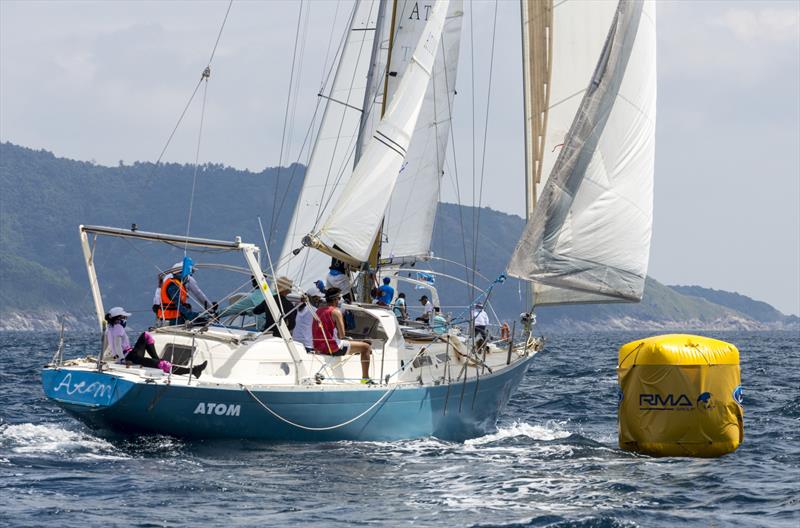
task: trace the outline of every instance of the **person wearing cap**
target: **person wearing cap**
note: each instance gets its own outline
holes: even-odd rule
[[[325,291],[329,288],[338,288],[345,299],[350,301],[351,294],[350,275],[345,262],[333,256],[325,282]],[[334,249],[341,250],[337,245],[333,245]],[[319,291],[324,291],[321,287]]]
[[[383,282],[382,286],[377,289],[375,297],[378,305],[387,306],[391,305],[394,298],[395,291],[391,284],[391,279],[388,277],[384,277],[382,281]]]
[[[433,306],[426,295],[422,295],[419,300],[422,305],[423,312],[421,316],[416,318],[416,322],[417,321],[423,322],[429,325],[432,320]]]
[[[313,343],[312,326],[317,308],[322,301],[323,295],[316,286],[308,289],[304,297],[298,305],[295,326],[291,333],[294,340],[302,343],[305,347],[307,352],[313,352]]]
[[[282,318],[290,332],[294,329],[296,322],[296,313],[294,305],[287,296],[291,291],[293,284],[292,280],[284,276],[277,278],[276,285],[277,292],[273,297],[282,315]],[[259,330],[264,331],[269,330],[275,337],[281,337],[278,327],[267,305],[265,300],[252,310],[255,315],[264,314],[265,320],[264,326]]]
[[[254,314],[254,309],[266,301],[264,296],[256,281],[255,277],[251,277],[251,283],[254,289],[246,296],[222,310],[218,315],[219,320],[226,317],[245,316],[255,316],[256,329],[262,330],[265,326],[266,320],[266,316],[264,312]]]
[[[475,336],[480,335],[485,342],[488,337],[487,327],[489,323],[489,319],[481,303],[476,303],[475,307],[472,311],[472,317],[474,322]]]
[[[361,360],[362,378],[361,382],[367,384],[374,384],[369,376],[369,370],[372,350],[370,345],[365,342],[344,339],[345,333],[344,317],[339,307],[341,299],[341,291],[336,287],[327,289],[325,295],[326,305],[316,311],[314,324],[312,325],[313,347],[315,353],[333,356],[343,356],[347,354],[359,354]]]
[[[191,373],[195,377],[199,377],[207,365],[207,360],[191,369],[173,366],[170,362],[160,359],[155,349],[155,339],[147,332],[143,332],[132,348],[125,330],[127,319],[131,314],[127,312],[121,307],[112,307],[105,316],[107,324],[106,329],[106,348],[104,352],[112,356],[117,364],[136,364],[150,368],[159,368],[165,372],[180,375]]]

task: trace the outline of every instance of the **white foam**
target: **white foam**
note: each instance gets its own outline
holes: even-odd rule
[[[111,443],[85,433],[62,428],[55,424],[37,424],[25,423],[23,424],[8,424],[0,429],[0,445],[9,452],[18,454],[63,455],[68,455],[72,458],[107,459],[115,459],[130,458],[119,452]]]
[[[565,429],[566,422],[547,421],[543,424],[530,424],[523,422],[514,422],[510,426],[500,427],[496,433],[468,440],[464,444],[472,446],[481,445],[494,442],[508,438],[523,437],[527,437],[535,440],[550,441],[570,436],[571,432]]]

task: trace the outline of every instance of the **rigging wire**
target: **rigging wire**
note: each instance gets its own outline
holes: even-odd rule
[[[473,24],[475,12],[473,0],[470,0],[470,50],[471,72],[471,107],[472,129],[472,163],[471,170],[472,192],[471,196],[472,204],[472,242],[473,250],[472,267],[474,270],[477,266],[477,236],[475,222],[476,191],[475,193],[476,175],[476,134],[475,117],[476,113],[475,108],[475,85],[474,38],[474,26]],[[473,273],[473,279],[472,296],[475,296],[474,277]]]
[[[314,224],[315,231],[323,214],[333,197],[333,191],[330,195],[324,205],[322,199],[320,202]],[[337,151],[345,118],[346,112],[342,112],[333,148],[334,153]],[[358,70],[354,66],[348,89],[348,99],[344,102],[349,103],[349,95],[352,91],[356,80]],[[335,189],[348,164],[351,154],[344,159],[339,174],[336,178],[333,187]],[[328,169],[323,189],[327,190],[334,162],[334,156],[331,156],[331,160]],[[364,50],[364,45],[367,39],[362,37],[360,42],[355,64],[359,64]],[[353,20],[354,22],[356,12],[354,9],[353,17],[345,33],[349,34],[352,30]],[[355,145],[358,140],[351,140],[353,147],[353,154],[355,151]],[[371,15],[372,6],[371,5],[369,15]]]
[[[314,150],[313,146],[315,142],[314,134],[320,107],[322,106],[323,98],[318,97],[315,106],[314,111],[305,135],[302,145],[295,161],[298,165],[301,161],[306,145],[311,145],[308,150],[304,165],[308,168]],[[328,65],[328,55],[323,65],[323,69],[319,92],[320,94],[324,92],[324,88],[328,83],[334,70],[334,67],[337,63],[336,59],[340,54],[344,46],[349,31],[345,31],[341,38],[334,54],[332,62]],[[288,195],[297,172],[297,167],[295,164],[292,169],[286,189],[281,197],[276,216],[279,219],[284,205],[286,204]],[[338,16],[338,10],[339,4],[337,1],[337,15],[334,16],[334,24],[332,25],[328,48],[329,51],[334,31],[335,21]],[[356,4],[354,4],[353,10],[348,20],[354,16]],[[295,255],[289,254],[289,258],[284,260],[288,263]],[[292,233],[288,233],[286,237],[293,236]],[[295,216],[299,210],[295,208]],[[289,221],[291,226],[292,220]]]
[[[198,174],[200,150],[202,138],[208,86],[208,79],[210,76],[210,69],[208,66],[203,73],[203,77],[205,81],[202,101],[199,127],[194,165],[192,186],[190,196],[186,233],[187,240],[184,244],[184,258],[187,254],[188,244],[188,238],[190,231],[193,209],[193,205]]]
[[[153,174],[159,165],[176,132],[183,120],[202,83],[206,78],[205,73],[206,69],[209,69],[214,57],[234,0],[230,0],[224,17],[222,22],[214,45],[205,69],[192,92],[177,121],[158,157],[153,167]]]
[[[495,0],[495,5],[492,30],[492,34],[490,54],[489,71],[488,83],[486,101],[486,113],[485,115],[480,178],[478,201],[478,208],[474,212],[476,219],[474,245],[474,261],[477,262],[477,253],[481,211],[483,188],[485,172],[485,162],[487,146],[488,128],[492,86],[494,55],[496,35],[497,15],[498,7],[497,0]],[[474,275],[476,266],[473,266],[473,276]]]
[[[304,4],[304,0],[301,0],[296,25],[294,47],[292,58],[292,63],[290,73],[288,90],[282,130],[281,143],[278,162],[278,171],[276,177],[275,190],[273,193],[273,200],[268,243],[272,244],[272,237],[275,230],[275,214],[277,203],[277,192],[280,182],[281,165],[285,146],[287,123],[289,116],[291,97],[298,52],[298,45],[300,34],[300,30]]]

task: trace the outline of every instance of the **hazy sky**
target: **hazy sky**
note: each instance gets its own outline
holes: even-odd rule
[[[736,291],[769,302],[786,313],[800,313],[800,6],[799,2],[658,2],[659,73],[655,221],[649,274],[667,284],[694,284]],[[228,2],[20,2],[0,0],[0,140],[51,151],[61,156],[107,164],[156,159],[208,59]],[[278,160],[299,2],[235,1],[212,66],[200,160],[254,170],[298,160],[298,150],[313,111],[325,68],[339,40],[350,2],[313,1],[300,23],[303,44],[288,152]],[[522,214],[522,141],[519,2],[500,1],[486,157],[486,184],[482,204],[507,212]],[[494,2],[475,2],[475,36],[470,38],[470,8],[464,23],[454,122],[458,171],[464,203],[472,204],[472,84],[474,78],[478,150],[482,144]],[[164,158],[169,161],[193,162],[200,108],[195,104]],[[442,199],[455,202],[451,179],[447,179]]]

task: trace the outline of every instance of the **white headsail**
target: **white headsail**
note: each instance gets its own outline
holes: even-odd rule
[[[338,63],[332,86],[327,94],[329,99],[324,112],[311,158],[305,176],[303,188],[297,202],[282,250],[278,272],[302,281],[302,286],[307,286],[317,279],[324,279],[331,259],[320,252],[305,250],[293,257],[291,252],[302,247],[303,237],[316,230],[325,216],[330,211],[352,173],[362,105],[366,90],[366,82],[381,0],[358,0],[355,5],[348,32]]]
[[[655,143],[656,82],[655,6],[653,1],[587,2],[566,0],[553,8],[553,65],[542,173],[551,175],[541,185],[541,192],[534,210],[508,267],[509,274],[533,282],[536,305],[581,302],[636,301],[641,299],[646,275],[652,226],[652,203]],[[604,38],[600,38],[597,27],[610,27]]]
[[[318,233],[319,238],[328,245],[335,244],[357,260],[366,261],[383,219],[407,154],[433,70],[434,62],[439,51],[439,43],[449,5],[449,0],[439,0],[430,11],[430,16],[420,37],[404,73],[383,117],[366,147],[352,175],[329,217]]]
[[[439,190],[449,137],[463,17],[463,0],[451,0],[448,9],[428,88],[425,94],[410,145],[384,218],[381,257],[405,259],[428,255],[439,196]],[[361,135],[365,143],[370,139],[380,118],[382,100],[390,101],[394,96],[411,58],[411,53],[423,32],[434,2],[424,4],[416,0],[397,0],[394,15],[386,19],[394,19],[393,38],[387,72],[389,21],[385,26],[384,41],[374,65],[375,78],[380,80],[369,94],[371,113],[365,118]]]

